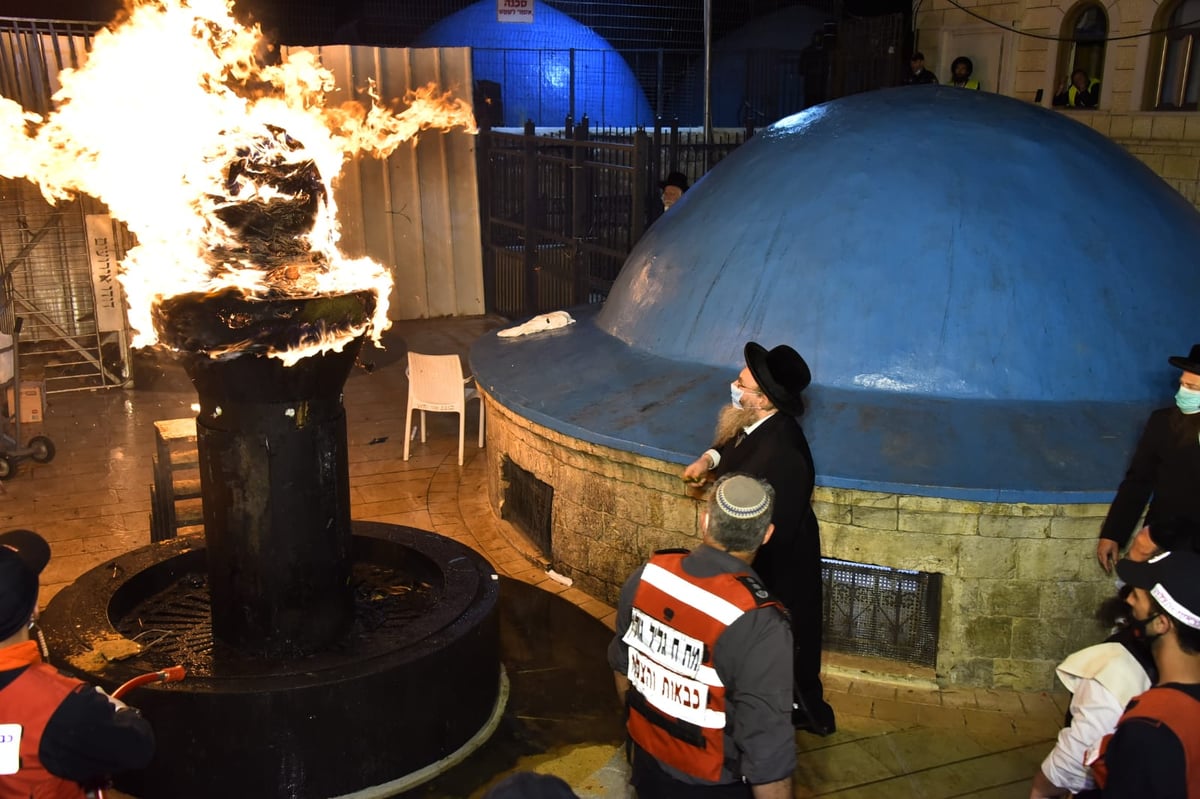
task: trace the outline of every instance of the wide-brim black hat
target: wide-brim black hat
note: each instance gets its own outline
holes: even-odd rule
[[[797,351],[787,345],[779,345],[768,351],[756,342],[748,342],[745,347],[744,353],[747,366],[761,390],[781,412],[796,416],[803,414],[805,406],[801,394],[811,382],[811,373],[807,364]]]
[[[689,187],[688,177],[683,172],[674,171],[668,174],[665,180],[659,182],[659,186],[661,190],[669,186],[675,186],[686,192]]]
[[[0,640],[7,639],[23,627],[29,620],[33,613],[37,598],[39,577],[51,557],[49,545],[39,534],[28,530],[13,530],[0,535]]]
[[[1195,374],[1200,375],[1200,344],[1193,344],[1187,357],[1179,356],[1172,356],[1168,359],[1170,364],[1185,371]]]

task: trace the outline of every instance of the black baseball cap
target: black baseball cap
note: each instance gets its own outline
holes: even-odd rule
[[[1125,583],[1148,591],[1168,615],[1183,625],[1200,630],[1200,554],[1186,549],[1162,553],[1144,562],[1139,562],[1123,559],[1117,563],[1117,574]]]
[[[29,622],[36,605],[39,577],[50,558],[50,547],[39,534],[29,530],[19,529],[0,534],[0,640],[7,639]]]

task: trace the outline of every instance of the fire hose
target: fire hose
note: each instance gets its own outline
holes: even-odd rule
[[[177,665],[168,668],[139,675],[125,682],[109,695],[114,699],[119,699],[131,690],[147,684],[159,682],[173,682],[182,680],[187,675],[183,666]],[[103,788],[97,788],[86,793],[87,799],[104,799],[105,795]]]

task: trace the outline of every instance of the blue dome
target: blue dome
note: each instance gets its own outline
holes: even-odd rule
[[[1067,116],[994,94],[941,87],[910,87],[857,95],[806,110],[769,127],[718,165],[643,237],[629,257],[596,324],[636,349],[673,359],[733,367],[741,363],[743,342],[791,343],[808,359],[817,387],[895,395],[1015,401],[1163,402],[1178,375],[1165,361],[1200,339],[1194,304],[1200,295],[1200,214],[1152,171],[1111,141]]]
[[[1200,295],[1200,214],[1145,166],[1112,142],[1063,114],[988,93],[941,87],[909,87],[856,95],[808,109],[761,132],[702,178],[638,241],[600,312],[576,308],[579,324],[521,343],[486,336],[471,350],[476,379],[502,404],[552,429],[595,442],[686,464],[707,446],[711,414],[729,400],[728,386],[742,366],[745,341],[792,345],[808,360],[813,376],[803,423],[811,445],[820,485],[971,500],[1044,503],[1109,502],[1149,411],[1170,404],[1180,373],[1166,361],[1200,339],[1194,304]]]
[[[603,38],[570,17],[541,2],[536,5],[533,23],[498,23],[497,6],[493,0],[482,0],[436,23],[417,38],[414,47],[473,47],[474,80],[492,81],[501,85],[505,126],[516,127],[531,119],[540,126],[561,126],[570,110],[571,49],[575,49],[575,119],[587,115],[593,125],[614,126],[651,125],[654,118],[644,93],[627,62]]]

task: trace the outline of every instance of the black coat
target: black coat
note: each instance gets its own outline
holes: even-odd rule
[[[818,522],[811,506],[815,472],[809,445],[795,417],[776,412],[738,444],[730,442],[716,448],[721,459],[714,473],[717,478],[730,473],[744,473],[767,481],[775,491],[775,506],[772,519],[775,529],[771,540],[760,549],[752,565],[767,587],[787,608],[792,617],[796,654],[796,675],[802,686],[816,679],[820,669],[822,612],[821,556]]]
[[[1182,517],[1200,523],[1200,414],[1185,415],[1176,407],[1157,409],[1149,418],[1130,463],[1125,477],[1118,489],[1101,530],[1101,537],[1113,540],[1123,547],[1128,541],[1148,501],[1150,506],[1146,516],[1146,524]]]

